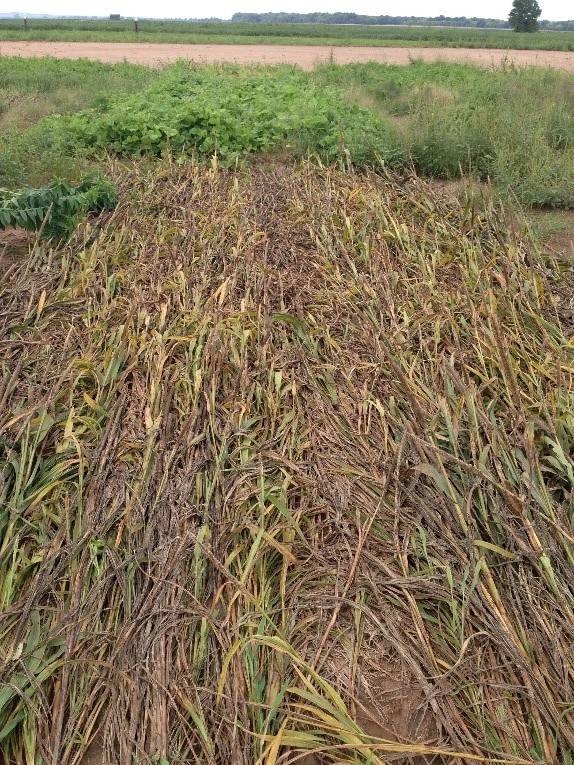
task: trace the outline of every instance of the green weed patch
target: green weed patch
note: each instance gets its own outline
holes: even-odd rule
[[[316,76],[324,83],[346,88],[351,97],[365,93],[381,118],[400,123],[403,150],[411,159],[418,172],[429,177],[454,178],[470,174],[482,180],[488,179],[526,205],[561,207],[574,207],[574,76],[565,73],[537,68],[521,69],[510,67],[484,70],[468,65],[416,62],[407,67],[373,64],[323,67]]]
[[[230,163],[249,154],[285,149],[298,153],[313,151],[329,162],[348,152],[352,160],[360,164],[373,160],[377,154],[395,160],[401,155],[398,137],[391,126],[369,111],[346,101],[336,86],[322,87],[307,74],[292,67],[243,69],[230,67],[200,68],[181,63],[168,69],[143,92],[127,98],[116,98],[104,112],[85,112],[61,121],[59,128],[68,133],[73,144],[89,148],[104,149],[122,155],[158,155],[168,149],[177,152],[190,152],[206,158],[216,153],[224,163]]]

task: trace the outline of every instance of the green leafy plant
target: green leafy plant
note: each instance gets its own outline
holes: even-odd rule
[[[76,187],[61,179],[56,179],[43,188],[33,189],[23,189],[15,192],[0,188],[0,230],[10,226],[17,226],[32,230],[39,230],[47,237],[65,238],[70,235],[82,217],[89,212],[98,212],[113,208],[117,197],[114,185],[107,180],[98,176],[86,176]]]
[[[181,63],[167,69],[159,79],[141,93],[114,99],[104,111],[85,111],[69,117],[52,118],[53,129],[68,137],[69,144],[82,150],[108,150],[120,155],[160,155],[166,150],[193,153],[200,157],[209,157],[216,153],[223,163],[232,164],[240,157],[261,152],[286,149],[297,154],[314,152],[329,161],[348,153],[361,164],[373,162],[379,152],[398,151],[398,139],[393,128],[369,110],[348,102],[336,86],[324,86],[316,82],[306,73],[290,67],[262,68],[219,67],[199,68]]]

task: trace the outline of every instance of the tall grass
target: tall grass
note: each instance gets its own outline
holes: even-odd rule
[[[356,64],[343,67],[325,66],[317,73],[319,79],[347,88],[352,100],[366,101],[384,119],[390,121],[401,133],[404,153],[411,157],[418,172],[432,177],[455,178],[466,172],[484,180],[489,179],[527,205],[565,207],[574,206],[574,76],[535,67],[523,69],[506,66],[484,70],[465,64],[428,64],[416,61],[407,67],[372,64]]]
[[[83,163],[72,156],[53,133],[40,124],[45,117],[55,114],[62,115],[90,108],[105,109],[112,98],[140,91],[157,78],[158,72],[150,68],[126,63],[111,65],[84,60],[60,61],[54,58],[28,59],[0,56],[0,186],[41,185],[55,174],[76,179],[81,173]]]
[[[394,754],[444,762],[573,763],[574,744],[571,691],[574,669],[572,493],[574,489],[573,349],[552,298],[555,263],[544,261],[531,242],[513,237],[500,210],[453,203],[417,180],[273,163],[237,172],[167,161],[159,164],[110,167],[123,201],[115,212],[94,221],[63,249],[34,246],[28,259],[13,263],[3,281],[0,561],[0,744],[6,762],[76,764],[93,742],[104,762],[283,764],[310,752],[315,763],[384,763]]]

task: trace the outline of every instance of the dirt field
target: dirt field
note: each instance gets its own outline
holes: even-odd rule
[[[252,45],[203,45],[128,43],[21,41],[5,41],[0,43],[0,55],[12,55],[28,57],[53,56],[60,58],[86,58],[108,62],[126,61],[157,66],[179,59],[187,59],[199,62],[227,62],[272,64],[281,63],[296,64],[307,69],[313,68],[316,64],[331,59],[337,63],[375,61],[406,65],[413,57],[429,61],[441,60],[473,63],[487,66],[507,60],[519,65],[535,65],[552,67],[574,72],[574,52],[460,48],[338,47],[316,46]]]

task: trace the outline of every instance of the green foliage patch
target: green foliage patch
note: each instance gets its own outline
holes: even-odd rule
[[[293,67],[263,68],[216,67],[196,67],[181,63],[168,68],[159,79],[142,92],[126,98],[116,98],[105,111],[86,111],[53,124],[67,135],[72,144],[91,149],[106,149],[121,155],[159,155],[167,149],[177,152],[189,152],[205,158],[217,154],[223,162],[229,164],[246,155],[283,149],[299,153],[313,151],[329,162],[348,151],[352,160],[360,164],[374,159],[376,152],[396,162],[401,156],[398,134],[374,113],[347,101],[335,86],[324,87],[307,74]]]
[[[100,177],[87,175],[76,187],[61,179],[56,179],[43,188],[33,189],[23,189],[16,192],[0,188],[0,230],[10,226],[17,226],[32,230],[39,230],[47,237],[64,238],[70,234],[84,215],[89,212],[100,212],[106,209],[112,209],[116,202],[116,190],[112,183]]]
[[[137,67],[127,70],[97,65],[99,83],[105,80],[105,71],[117,86],[90,98],[80,88],[75,108],[55,109],[25,130],[7,130],[0,138],[0,186],[13,187],[44,185],[54,174],[74,181],[109,153],[119,156],[159,156],[166,152],[208,159],[216,153],[222,163],[230,166],[246,157],[272,153],[315,154],[327,163],[343,159],[359,168],[383,163],[397,169],[411,164],[422,175],[452,180],[466,174],[490,182],[525,205],[574,208],[574,76],[550,69],[501,67],[483,70],[470,65],[414,62],[407,67],[372,63],[343,66],[327,65],[309,73],[290,66],[268,67],[204,66],[181,62],[148,75]],[[55,73],[69,62],[51,62],[49,67]],[[22,81],[21,93],[32,84]]]

